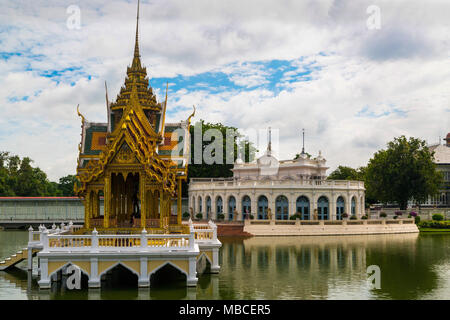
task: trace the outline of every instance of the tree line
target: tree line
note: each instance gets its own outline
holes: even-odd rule
[[[49,180],[45,172],[38,167],[32,167],[33,160],[28,157],[21,158],[17,155],[13,155],[3,150],[0,154],[0,196],[5,197],[19,196],[24,197],[55,196],[74,196],[73,185],[75,179],[75,175],[68,175],[59,179],[59,182],[53,182]]]

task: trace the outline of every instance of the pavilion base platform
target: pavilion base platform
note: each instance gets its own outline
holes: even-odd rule
[[[413,218],[406,218],[404,219],[388,219],[366,220],[245,220],[244,227],[244,231],[254,236],[316,236],[339,235],[353,235],[378,234],[420,233],[416,225]]]
[[[189,220],[188,228],[189,234],[150,234],[144,229],[138,234],[122,234],[115,232],[99,234],[95,229],[89,233],[71,225],[48,229],[42,226],[36,231],[30,227],[29,232],[28,252],[37,252],[39,280],[38,284],[41,289],[50,289],[53,282],[57,282],[73,273],[68,271],[69,266],[76,266],[83,275],[88,277],[88,288],[101,288],[102,276],[111,272],[111,270],[120,265],[136,275],[138,279],[138,287],[150,287],[150,277],[168,264],[186,276],[186,286],[195,287],[198,281],[197,274],[197,267],[202,258],[210,264],[209,273],[216,273],[220,272],[219,259],[219,250],[222,244],[217,238],[217,226],[212,222],[201,224],[194,224]],[[28,268],[33,274],[33,255],[28,255]]]

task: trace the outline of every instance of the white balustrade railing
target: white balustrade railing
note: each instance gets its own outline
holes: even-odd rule
[[[311,180],[303,179],[305,180],[287,179],[288,180],[279,179],[258,181],[252,180],[232,180],[226,181],[218,179],[200,179],[192,179],[189,188],[192,191],[197,190],[218,188],[219,189],[226,187],[246,187],[244,186],[252,187],[268,185],[274,185],[278,184],[283,185],[290,185],[294,187],[301,187],[303,186],[311,188],[311,187],[324,188],[330,187],[347,189],[348,188],[364,188],[364,182],[360,181],[334,180]]]
[[[127,235],[99,235],[95,228],[91,235],[76,235],[50,234],[48,230],[44,230],[41,234],[41,242],[43,246],[43,252],[84,251],[92,252],[107,251],[111,252],[124,251],[158,251],[165,250],[178,251],[195,250],[195,231],[191,228],[191,234],[167,234],[163,235],[157,234],[147,234],[147,231],[144,229],[141,234]]]

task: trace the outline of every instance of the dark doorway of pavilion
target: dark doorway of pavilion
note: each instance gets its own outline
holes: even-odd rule
[[[111,192],[112,190],[111,205],[110,226],[113,227],[126,228],[135,226],[135,221],[141,217],[140,207],[141,207],[139,196],[139,173],[128,173],[125,179],[122,173],[113,173],[111,180]]]
[[[186,286],[186,275],[172,265],[168,263],[162,267],[150,276],[150,284],[151,288],[165,288],[167,287],[176,288],[180,287],[181,288]]]
[[[118,264],[110,270],[101,276],[101,287],[107,289],[115,289],[119,288],[128,289],[135,289],[138,284],[138,276],[130,270],[122,265],[123,264]]]

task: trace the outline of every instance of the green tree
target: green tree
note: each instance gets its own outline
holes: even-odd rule
[[[59,179],[59,181],[58,188],[61,193],[62,196],[75,196],[74,191],[74,184],[76,180],[76,176],[74,175],[68,175]]]
[[[332,180],[358,180],[363,181],[364,179],[363,171],[361,170],[365,170],[362,167],[357,169],[345,166],[338,166],[338,168],[331,173],[327,178],[327,179]]]
[[[431,195],[435,195],[438,191],[443,179],[442,173],[436,170],[436,166],[433,161],[433,154],[428,148],[425,141],[418,139],[412,137],[408,139],[404,136],[395,139],[387,144],[387,149],[378,151],[369,162],[366,172],[366,186],[367,192],[384,203],[394,202],[399,205],[401,210],[406,210],[408,201],[413,199],[418,202],[423,202]]]
[[[210,178],[223,177],[231,177],[232,173],[233,163],[227,163],[227,156],[235,161],[238,155],[238,150],[244,151],[245,157],[243,161],[248,162],[253,160],[257,151],[250,142],[244,139],[242,135],[238,132],[237,128],[226,126],[220,123],[205,123],[203,119],[196,123],[197,124],[191,126],[190,130],[191,140],[191,159],[188,171],[188,179],[193,178],[206,177]],[[201,128],[202,137],[204,137],[205,132],[208,130],[214,129],[218,130],[223,138],[221,144],[223,148],[222,163],[206,164],[203,156],[205,149],[215,141],[215,139],[210,139],[213,141],[206,141],[206,139],[202,139],[202,149],[200,150],[202,157],[202,164],[195,164],[195,155],[198,150],[196,150],[195,141],[196,126],[199,133]],[[234,142],[232,146],[227,146],[226,142],[227,130],[229,134],[232,131],[234,138]],[[239,143],[239,148],[238,145],[238,139],[241,139]]]

